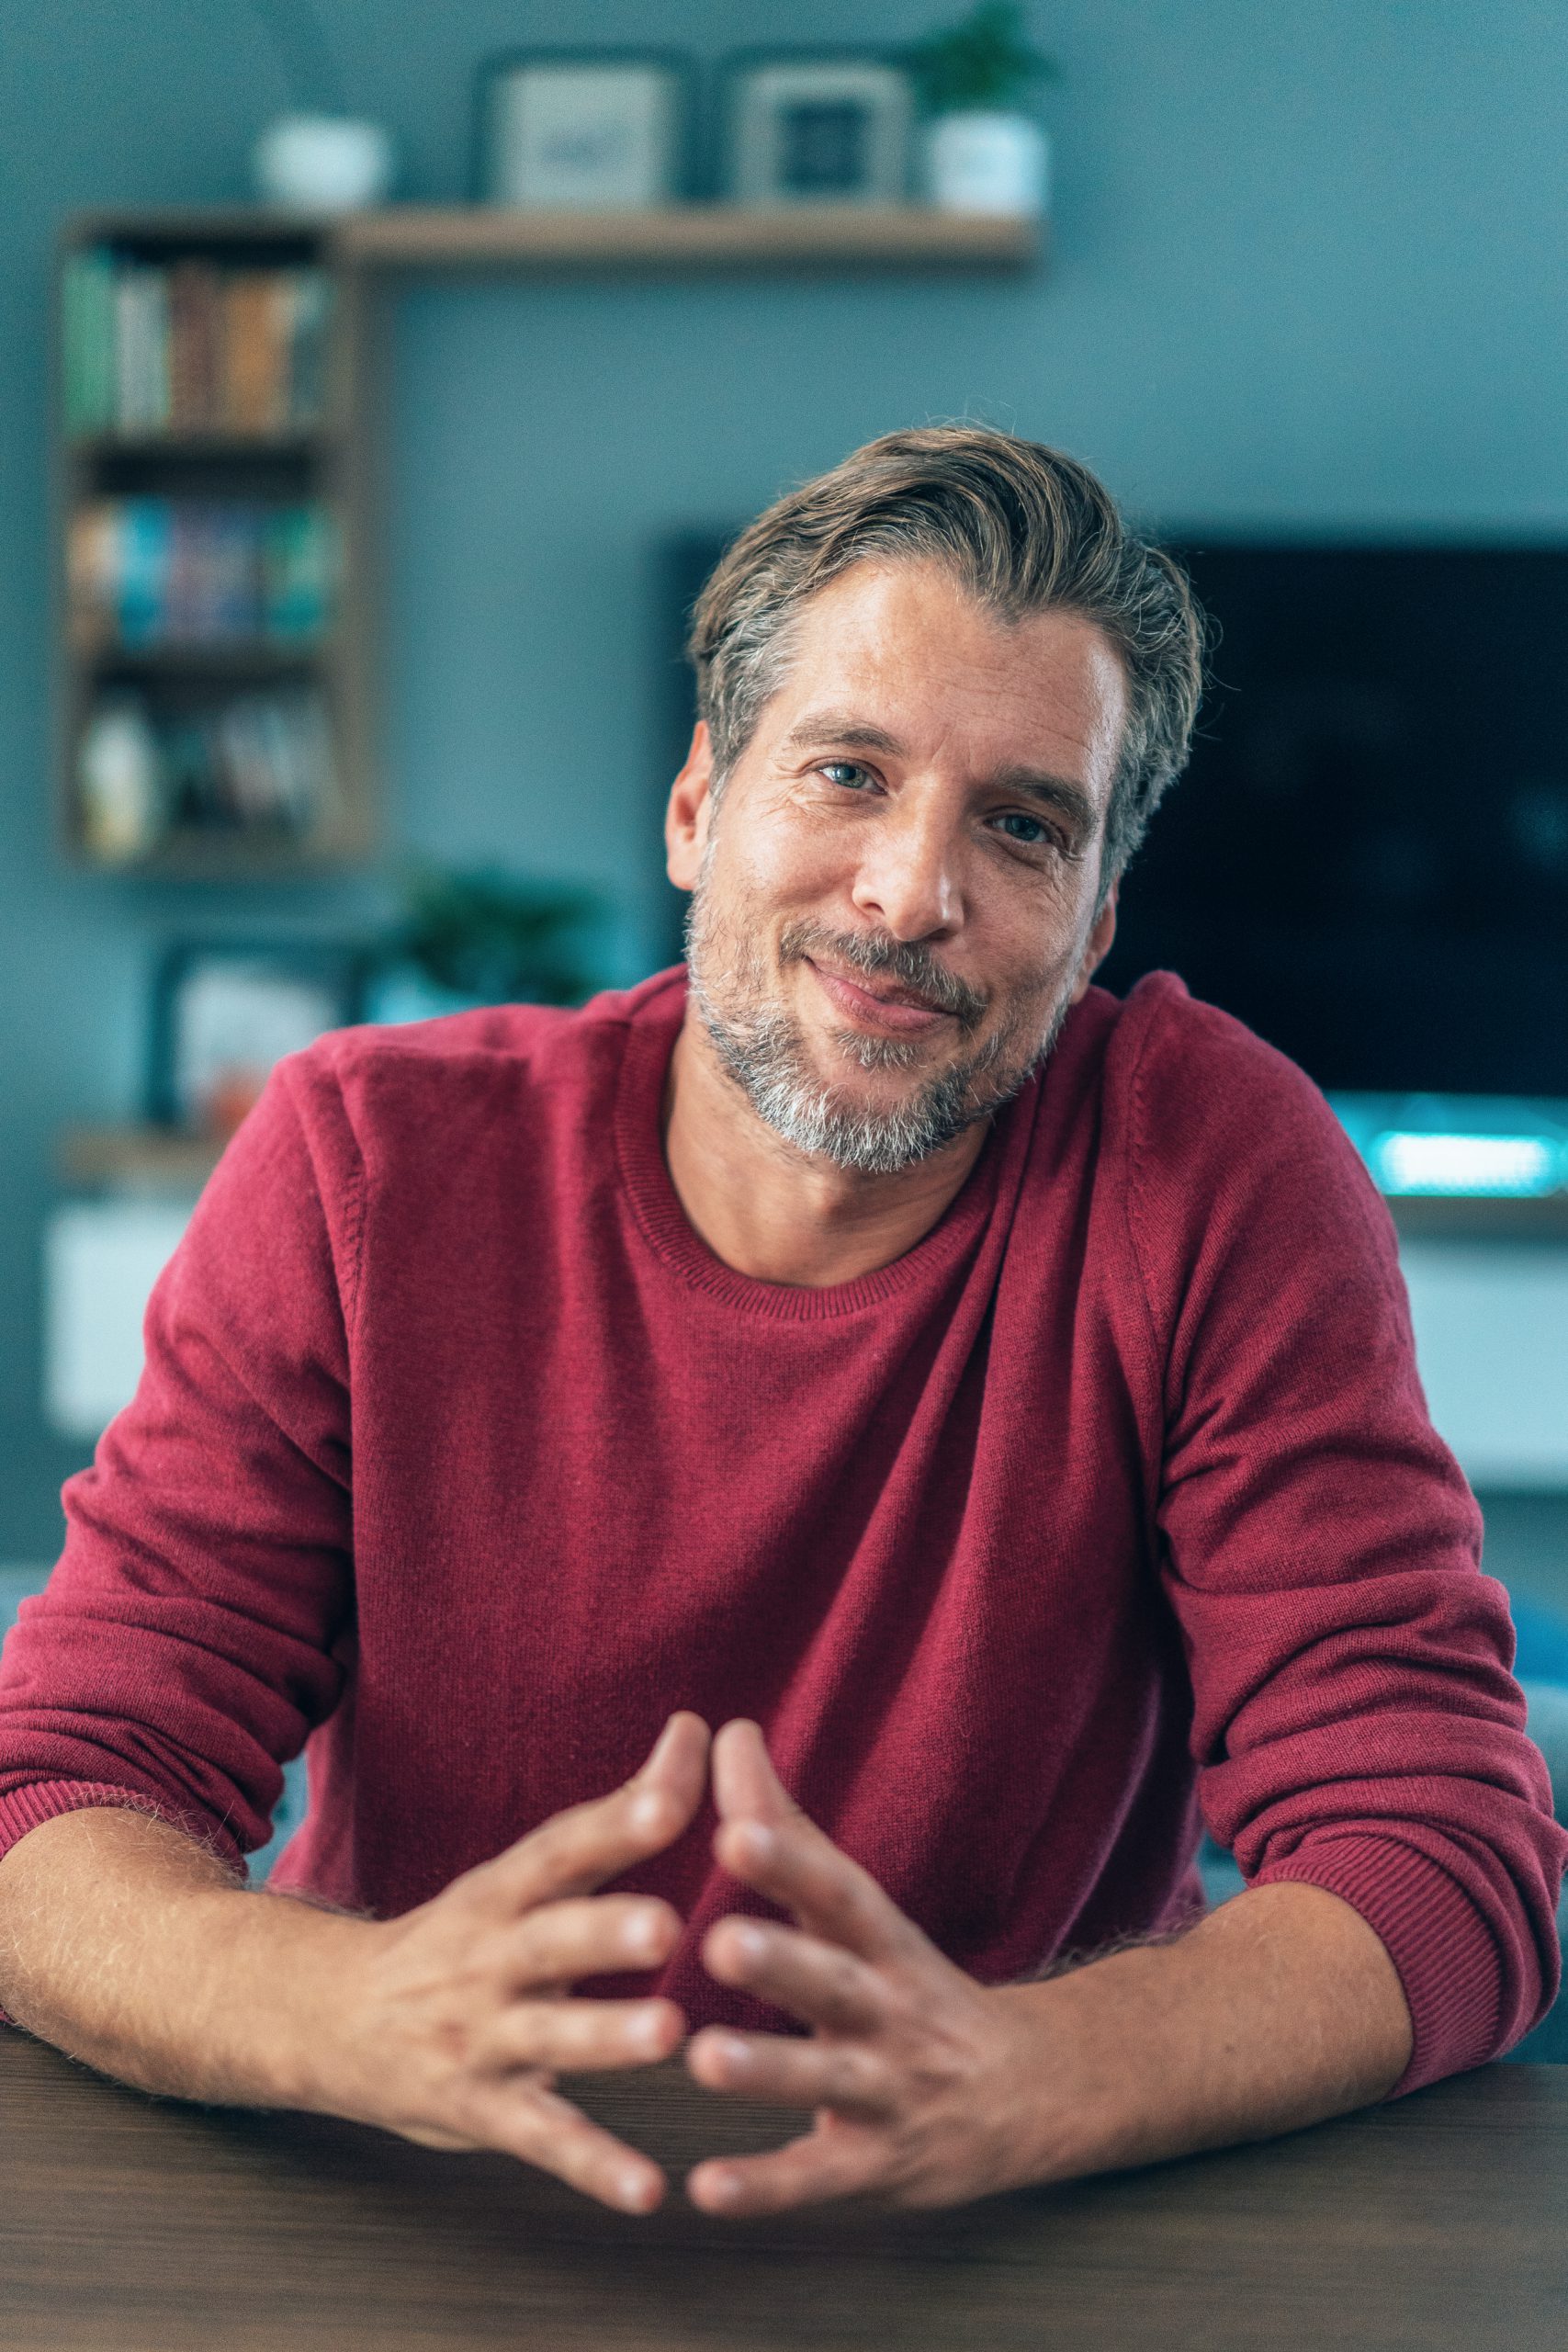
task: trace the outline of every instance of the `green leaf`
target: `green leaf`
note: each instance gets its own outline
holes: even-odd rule
[[[932,115],[1016,107],[1033,85],[1059,77],[1057,63],[1032,45],[1026,34],[1021,7],[1012,0],[982,0],[970,15],[956,25],[933,31],[903,51],[903,62],[913,79],[923,110]]]
[[[404,918],[380,950],[380,961],[409,961],[443,989],[489,1002],[528,1001],[567,1004],[581,1002],[595,988],[577,933],[604,916],[603,903],[591,892],[525,879],[493,867],[461,872],[418,865],[409,870],[403,885]]]

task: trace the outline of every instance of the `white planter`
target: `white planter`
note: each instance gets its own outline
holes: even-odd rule
[[[938,210],[1036,218],[1045,213],[1049,203],[1049,145],[1044,130],[1027,116],[992,112],[968,112],[939,117],[925,132],[925,175],[928,198]]]
[[[388,132],[375,122],[328,116],[298,115],[280,118],[263,130],[254,153],[254,167],[258,194],[268,203],[313,213],[336,213],[373,206],[386,198],[392,177],[392,151]]]

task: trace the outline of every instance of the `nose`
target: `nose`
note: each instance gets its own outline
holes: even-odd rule
[[[920,806],[910,793],[893,804],[864,842],[851,895],[857,912],[897,939],[905,942],[953,936],[963,923],[963,901],[957,865],[958,844],[951,823],[936,806]]]

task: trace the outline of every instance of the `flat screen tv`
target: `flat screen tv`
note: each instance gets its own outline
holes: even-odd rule
[[[1212,682],[1190,767],[1168,798],[1123,885],[1119,938],[1101,977],[1121,992],[1149,968],[1167,967],[1280,1046],[1330,1091],[1568,1097],[1568,548],[1244,544],[1207,539],[1176,547],[1217,628]],[[711,533],[667,549],[671,748],[682,750],[691,721],[690,684],[673,651],[691,603],[724,542]]]

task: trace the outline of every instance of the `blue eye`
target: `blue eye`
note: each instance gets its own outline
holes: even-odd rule
[[[1040,820],[1021,812],[1006,812],[996,820],[1002,829],[1010,829],[1008,837],[1028,845],[1038,845],[1044,842],[1050,838],[1047,829]]]
[[[854,780],[858,779],[863,783],[867,780],[868,772],[857,763],[840,762],[822,763],[819,772],[831,782],[843,785],[846,788],[854,789],[858,787]]]

